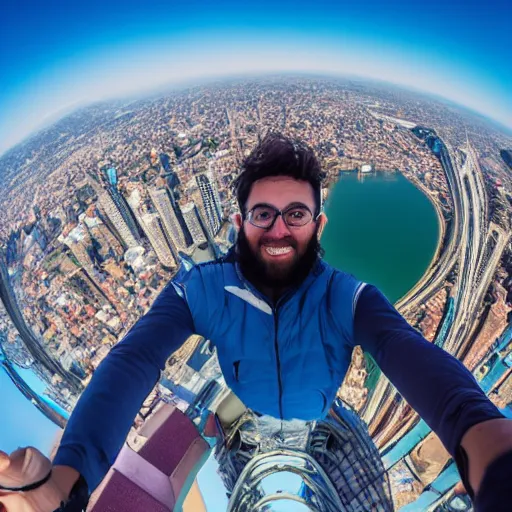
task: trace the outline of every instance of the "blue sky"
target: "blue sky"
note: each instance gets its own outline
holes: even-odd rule
[[[264,0],[254,3],[226,1],[204,2],[140,1],[40,2],[4,2],[1,8],[0,56],[0,153],[43,124],[82,104],[100,99],[135,93],[168,84],[212,75],[287,70],[358,74],[411,86],[439,94],[488,115],[512,128],[512,96],[507,89],[511,83],[509,25],[511,4],[504,0],[491,0],[487,2],[435,0],[428,3],[387,1],[345,2],[320,0],[313,2]]]
[[[4,370],[0,366],[0,377],[1,405],[4,418],[0,427],[0,449],[9,453],[20,447],[29,446],[34,446],[48,455],[59,429],[22,395],[10,379]]]

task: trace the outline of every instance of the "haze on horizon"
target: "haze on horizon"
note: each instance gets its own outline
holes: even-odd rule
[[[507,22],[510,12],[504,0],[492,0],[484,9],[474,1],[459,5],[436,1],[427,8],[420,5],[406,5],[394,0],[384,5],[372,0],[360,5],[326,1],[316,2],[314,9],[305,2],[282,2],[277,6],[267,0],[242,8],[233,1],[194,4],[193,9],[156,0],[143,7],[138,2],[113,0],[107,7],[94,0],[87,5],[61,5],[53,0],[42,5],[31,1],[22,4],[5,6],[5,27],[0,36],[0,64],[3,74],[0,101],[0,154],[39,129],[79,106],[101,100],[136,95],[174,84],[232,75],[297,72],[331,75],[353,75],[384,81],[437,95],[467,107],[512,129],[512,96],[507,89],[512,80],[512,72],[507,65]]]

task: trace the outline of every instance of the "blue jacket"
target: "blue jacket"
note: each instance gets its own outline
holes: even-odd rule
[[[363,285],[353,277],[337,270],[320,260],[311,273],[298,288],[289,291],[274,305],[242,276],[235,262],[208,263],[194,267],[175,288],[186,301],[192,316],[195,332],[208,339],[217,347],[219,362],[226,382],[245,405],[258,412],[284,419],[316,419],[326,416],[349,366],[354,345],[353,327],[356,298]]]
[[[353,347],[358,344],[375,359],[376,363],[409,403],[438,435],[452,456],[457,456],[461,438],[471,426],[486,420],[503,416],[484,394],[472,375],[459,361],[443,350],[427,341],[413,329],[374,286],[366,285],[320,261],[298,289],[290,291],[274,306],[243,279],[233,261],[226,260],[197,266],[184,275],[180,272],[163,290],[150,309],[112,350],[98,368],[71,415],[54,463],[73,467],[85,478],[91,491],[98,485],[114,461],[145,398],[157,382],[168,358],[193,333],[203,334],[216,344],[223,373],[228,384],[246,404],[258,412],[289,418],[319,418],[325,414],[348,368]]]

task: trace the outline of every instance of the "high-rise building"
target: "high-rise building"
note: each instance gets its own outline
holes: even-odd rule
[[[111,187],[107,190],[120,212],[131,232],[137,241],[140,241],[139,229],[135,220],[132,212],[129,207],[125,198],[121,194],[118,189],[114,187]]]
[[[220,229],[222,220],[222,215],[221,204],[215,179],[211,168],[211,166],[207,172],[197,175],[196,179],[200,192],[208,228],[212,236],[216,235]]]
[[[106,180],[106,188],[104,190],[97,181],[92,179],[88,182],[96,192],[98,196],[98,200],[106,214],[112,226],[119,236],[126,248],[128,248],[140,245],[140,232],[134,217],[125,199],[121,194],[118,188],[118,177],[116,168],[112,166],[101,166],[101,172]],[[104,184],[105,181],[101,180]]]
[[[134,234],[133,227],[134,221],[129,223],[127,222],[118,205],[120,204],[118,200],[114,200],[112,194],[105,190],[99,194],[98,201],[101,207],[105,212],[113,227],[117,232],[124,245],[128,248],[140,245],[138,238],[138,234],[137,229]]]
[[[134,189],[128,198],[128,203],[147,237],[160,262],[167,267],[172,267],[176,266],[176,256],[178,251],[173,240],[169,238],[158,214],[148,212],[146,208],[142,203],[141,194],[139,189]]]
[[[181,209],[185,221],[192,238],[194,244],[199,244],[203,243],[207,241],[206,235],[203,230],[202,225],[199,218],[199,213],[196,206],[193,202],[189,202],[184,206]]]
[[[172,241],[177,250],[185,250],[192,241],[188,230],[188,226],[182,218],[180,223],[181,212],[178,205],[172,201],[165,189],[159,189],[149,188],[149,194],[155,207],[159,214],[164,226],[167,235]]]
[[[141,216],[142,226],[160,262],[167,267],[176,267],[176,261],[166,241],[166,238],[163,227],[157,213],[146,213]]]

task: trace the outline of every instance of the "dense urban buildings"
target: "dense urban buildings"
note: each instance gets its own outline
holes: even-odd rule
[[[510,242],[512,187],[509,152],[499,149],[512,146],[512,137],[479,118],[434,99],[391,87],[345,79],[268,77],[191,88],[150,99],[96,104],[77,111],[7,152],[0,160],[2,221],[0,228],[2,299],[7,309],[0,309],[0,338],[6,357],[36,371],[48,384],[48,393],[70,412],[78,394],[108,352],[147,309],[178,268],[224,253],[234,240],[229,217],[237,208],[231,185],[244,158],[270,129],[305,140],[317,153],[328,176],[328,186],[335,184],[340,172],[400,172],[425,193],[434,204],[443,231],[436,257],[422,279],[396,306],[429,340],[451,351],[469,367],[495,402],[505,408],[512,402],[511,338],[512,254]],[[446,470],[446,454],[415,414],[384,379],[371,379],[372,366],[358,349],[339,395],[362,415],[387,462],[394,483],[395,503],[410,504]],[[177,402],[204,381],[185,370],[160,393]],[[395,451],[398,440],[408,440],[411,433],[416,441],[404,452]],[[428,464],[420,459],[421,446],[436,454]],[[174,364],[186,357],[176,353]]]

